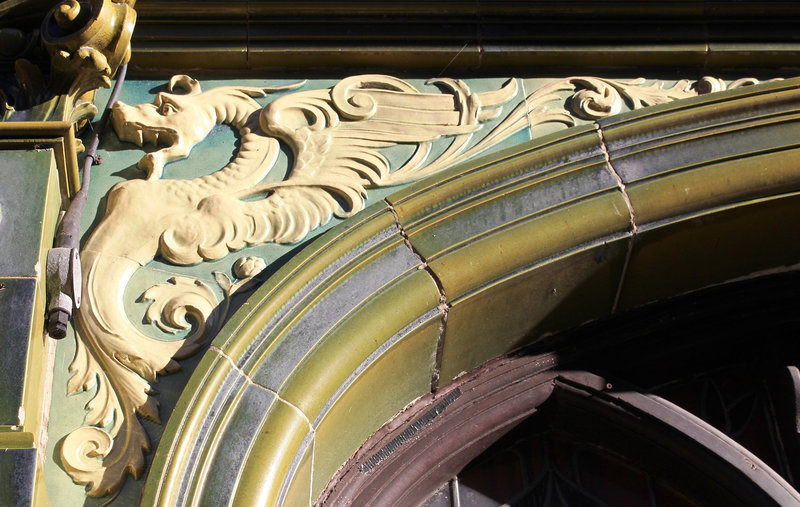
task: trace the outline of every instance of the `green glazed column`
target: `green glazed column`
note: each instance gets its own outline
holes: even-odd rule
[[[0,345],[2,349],[0,356],[0,482],[0,502],[9,505],[46,505],[47,501],[42,476],[42,457],[44,452],[46,429],[43,425],[43,415],[49,405],[50,378],[47,373],[50,367],[48,363],[53,344],[44,333],[45,286],[44,269],[47,251],[51,245],[60,206],[60,196],[53,150],[0,150],[0,271]]]

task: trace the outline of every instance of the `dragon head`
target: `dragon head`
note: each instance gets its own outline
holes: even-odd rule
[[[139,161],[138,166],[147,172],[147,179],[160,179],[165,164],[170,161],[188,156],[193,146],[206,137],[217,122],[214,107],[201,98],[202,92],[198,81],[185,75],[179,75],[172,78],[169,83],[170,92],[179,87],[189,92],[184,94],[162,92],[157,94],[152,103],[129,106],[120,101],[116,102],[113,107],[113,126],[120,140],[134,143],[140,146],[148,143],[157,146],[158,150],[147,154]]]
[[[129,106],[119,101],[113,105],[113,126],[120,140],[134,143],[142,147],[146,142],[155,145],[158,149],[142,157],[137,166],[146,171],[148,180],[161,178],[164,165],[173,160],[187,157],[193,146],[205,138],[217,123],[227,123],[239,129],[258,127],[258,118],[254,119],[254,124],[249,126],[250,116],[261,107],[252,97],[264,97],[267,93],[291,90],[302,86],[306,81],[285,85],[261,87],[235,86],[219,87],[203,92],[198,81],[186,75],[172,76],[168,86],[169,92],[158,93],[152,103]],[[186,93],[171,93],[177,88],[183,89]]]

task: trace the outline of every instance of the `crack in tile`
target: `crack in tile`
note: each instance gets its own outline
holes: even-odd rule
[[[254,387],[265,391],[275,396],[277,400],[296,410],[306,422],[313,434],[314,428],[306,414],[298,407],[292,403],[284,399],[275,391],[253,381],[250,376],[246,373],[236,364],[234,360],[218,347],[214,345],[210,345],[208,350],[212,350],[220,356],[228,361],[233,369],[241,375],[246,381],[250,385]]]
[[[633,205],[627,192],[626,186],[622,178],[612,164],[601,126],[595,121],[594,126],[600,141],[600,147],[603,153],[606,164],[610,172],[614,178],[625,202],[630,215],[631,232],[631,236],[617,288],[612,307],[612,314],[616,311],[619,301],[624,281],[625,281],[638,230],[635,211]]]
[[[437,344],[435,364],[431,379],[431,392],[435,393],[438,389],[440,376],[445,334],[446,330],[449,311],[449,307],[444,287],[438,276],[429,266],[426,260],[423,256],[414,246],[411,242],[403,226],[400,221],[399,216],[389,200],[383,199],[394,218],[395,224],[399,233],[403,239],[404,243],[409,249],[419,260],[421,264],[418,268],[426,271],[434,282],[439,293],[439,303],[438,308],[442,313]]]

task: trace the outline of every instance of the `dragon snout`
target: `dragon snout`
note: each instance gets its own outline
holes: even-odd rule
[[[117,135],[120,140],[131,140],[125,136],[125,128],[127,122],[125,118],[125,110],[131,107],[120,101],[116,101],[112,107],[112,125]]]

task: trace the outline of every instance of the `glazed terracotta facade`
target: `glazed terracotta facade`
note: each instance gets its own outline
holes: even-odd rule
[[[631,398],[587,374],[568,374],[569,335],[591,322],[624,322],[627,315],[681,296],[794,272],[800,258],[796,195],[800,182],[797,136],[799,85],[790,70],[800,51],[781,39],[781,26],[800,14],[787,5],[692,6],[674,10],[654,6],[585,5],[574,20],[544,3],[410,5],[328,6],[248,2],[206,5],[96,2],[84,5],[23,2],[0,12],[8,61],[24,61],[7,87],[0,133],[3,151],[0,229],[5,236],[0,301],[12,354],[6,355],[1,443],[7,449],[0,471],[14,479],[6,494],[18,504],[83,503],[85,494],[127,504],[296,505],[371,499],[409,499],[374,482],[411,455],[396,454],[402,429],[421,443],[450,409],[477,419],[457,400],[489,366],[524,352],[550,359],[524,374],[536,381],[575,384],[605,400],[623,399],[647,415],[673,409],[669,401],[655,407],[649,394]],[[65,257],[47,262],[59,215],[79,190],[78,169],[92,134],[84,125],[105,103],[114,73],[131,58],[120,99],[137,107],[117,105],[103,135],[80,228],[82,276]],[[792,466],[772,470],[755,449],[743,450],[762,475],[737,469],[724,453],[732,438],[721,432],[689,453],[706,452],[751,481],[757,494],[782,504],[800,501],[791,481]],[[422,501],[510,428],[500,424],[494,437],[465,444],[458,460],[441,459],[441,472],[407,480]],[[63,340],[57,342],[44,331],[58,293],[81,302]],[[40,13],[45,52],[35,53],[30,19]],[[534,412],[547,397],[502,414],[515,421]],[[363,29],[345,43],[336,19]],[[765,44],[763,27],[782,16],[770,34],[776,40]],[[675,426],[678,441],[702,431]],[[550,19],[568,27],[558,32],[534,19]],[[602,12],[608,18],[604,29],[588,22]],[[660,39],[641,33],[648,24],[661,30]]]

